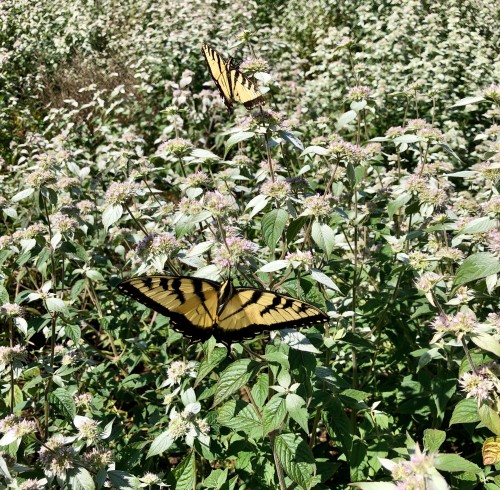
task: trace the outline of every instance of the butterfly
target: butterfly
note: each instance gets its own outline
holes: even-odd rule
[[[329,317],[315,306],[286,295],[250,287],[235,287],[230,279],[222,283],[194,277],[158,275],[136,277],[123,281],[118,286],[120,291],[161,314],[170,318],[170,323],[174,329],[194,341],[202,341],[214,336],[216,340],[228,346],[232,343],[244,339],[252,338],[263,331],[300,327],[327,322]]]
[[[239,70],[232,60],[227,60],[217,51],[206,43],[202,45],[202,51],[211,75],[228,110],[231,111],[233,102],[237,102],[241,103],[248,109],[265,104],[265,100],[263,95],[257,87],[256,83],[251,80]]]

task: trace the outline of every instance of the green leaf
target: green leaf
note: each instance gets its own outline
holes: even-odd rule
[[[305,148],[303,152],[301,153],[300,157],[304,157],[304,156],[312,154],[313,155],[318,155],[322,156],[326,155],[330,153],[330,150],[326,148],[318,146],[313,145]]]
[[[403,193],[403,194],[394,200],[390,201],[387,206],[387,210],[388,214],[391,219],[397,211],[408,203],[412,197],[410,193]]]
[[[470,97],[462,98],[450,107],[459,107],[471,104],[475,104],[482,101],[487,100],[483,97],[481,96],[472,96]]]
[[[357,118],[357,112],[353,110],[349,110],[338,118],[335,126],[337,131],[353,121]]]
[[[95,486],[94,481],[89,471],[82,467],[78,467],[68,471],[68,477],[70,484],[70,488],[73,490],[94,490]]]
[[[215,393],[213,406],[217,405],[237,391],[249,381],[253,375],[259,364],[248,359],[241,359],[236,361],[223,371],[215,387]]]
[[[79,343],[81,336],[81,330],[79,326],[79,325],[73,323],[69,323],[64,326],[64,328],[65,334],[72,340],[75,345],[79,345]]]
[[[435,464],[436,469],[441,471],[454,472],[468,472],[476,474],[482,471],[475,463],[471,462],[457,454],[437,454]]]
[[[500,357],[500,343],[494,336],[484,333],[479,333],[477,334],[471,335],[471,339],[473,343],[482,349],[492,353],[499,357]]]
[[[252,138],[255,134],[254,132],[239,132],[230,136],[226,142],[225,143],[225,147],[224,158],[225,158],[228,152],[233,146],[242,141]]]
[[[13,196],[10,200],[12,201],[10,202],[17,202],[30,196],[34,193],[34,189],[33,188],[29,188],[28,189],[24,189],[24,190],[19,192]]]
[[[173,444],[174,440],[168,431],[165,431],[160,434],[154,439],[146,456],[147,459],[151,457],[162,453],[165,451]]]
[[[66,307],[65,303],[62,299],[54,297],[49,297],[45,300],[46,302],[47,310],[50,312],[62,312],[66,311]]]
[[[102,218],[102,222],[106,231],[109,227],[120,219],[123,214],[123,209],[122,205],[110,205],[103,211]]]
[[[275,430],[279,429],[285,418],[287,413],[286,408],[286,402],[282,397],[278,395],[274,395],[268,402],[264,407],[262,414],[262,421],[265,435]]]
[[[120,470],[107,470],[107,476],[111,483],[113,488],[117,488],[121,490],[135,490],[138,486],[139,482],[137,477],[131,475],[127,472]]]
[[[357,488],[363,490],[395,490],[398,488],[396,484],[391,482],[357,482],[349,484],[352,487]]]
[[[334,290],[338,292],[340,292],[339,288],[336,285],[332,280],[332,279],[322,272],[317,269],[313,268],[311,268],[310,273],[312,278],[316,281],[322,284],[328,288]]]
[[[438,450],[446,438],[446,432],[441,430],[433,429],[425,429],[424,432],[424,436],[423,441],[425,450],[429,452],[434,452]]]
[[[256,438],[263,438],[262,423],[253,405],[239,401],[232,400],[224,404],[218,411],[218,422],[222,425],[238,431],[243,431],[246,436]]]
[[[284,140],[290,143],[301,151],[304,150],[304,146],[301,140],[295,135],[289,131],[281,130],[279,130],[278,133]]]
[[[335,234],[331,227],[326,224],[322,224],[316,220],[312,226],[312,237],[314,242],[329,256],[333,249],[335,241]]]
[[[220,489],[227,480],[228,474],[228,470],[227,468],[223,470],[219,469],[213,470],[207,478],[203,481],[204,487],[209,488]]]
[[[459,286],[469,282],[483,278],[496,273],[500,272],[500,261],[493,254],[486,252],[481,252],[472,255],[466,258],[458,270],[454,282],[454,286]]]
[[[480,420],[478,411],[477,402],[473,399],[467,398],[469,399],[464,399],[457,403],[453,411],[451,419],[449,425],[461,423],[474,423]]]
[[[487,217],[481,217],[473,220],[468,223],[461,229],[457,235],[472,234],[483,233],[488,231],[494,228],[499,228],[500,224],[498,220],[494,220]]]
[[[302,438],[294,434],[285,433],[277,436],[274,442],[275,450],[283,469],[290,479],[305,489],[311,488],[311,484],[315,468],[315,460],[311,450],[308,445],[304,442]]]
[[[305,433],[307,434],[309,433],[308,422],[308,415],[307,410],[305,407],[306,403],[304,399],[300,396],[294,393],[288,393],[285,399],[286,404],[286,408],[291,418],[296,421]]]
[[[191,452],[171,473],[174,480],[173,484],[176,490],[194,490],[196,483],[196,471],[195,456],[194,452]],[[166,482],[171,483],[170,478]]]
[[[493,410],[489,405],[484,404],[479,407],[479,415],[481,423],[497,436],[500,435],[500,416],[497,411]]]
[[[284,209],[275,209],[263,215],[261,226],[264,239],[272,254],[274,250],[275,246],[280,239],[287,223],[289,215]]]
[[[227,358],[228,354],[226,348],[217,348],[212,351],[209,356],[204,356],[198,367],[197,375],[195,383],[195,387],[197,385],[220,364],[223,360]]]
[[[66,389],[62,388],[58,388],[49,394],[49,402],[53,405],[68,419],[73,420],[76,414],[76,407],[72,396]]]
[[[269,390],[269,375],[265,373],[260,373],[257,377],[256,381],[252,387],[251,393],[254,401],[261,411],[268,396]]]

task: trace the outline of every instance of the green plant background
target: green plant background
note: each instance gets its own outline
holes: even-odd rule
[[[500,488],[498,466],[500,419],[498,272],[500,248],[498,32],[498,4],[493,1],[394,2],[262,1],[4,1],[0,6],[0,264],[2,423],[0,478],[5,488],[179,488],[255,489],[296,488],[422,488]],[[237,284],[275,289],[314,304],[329,314],[330,323],[300,330],[299,342],[292,334],[264,335],[229,352],[212,341],[192,346],[161,317],[118,292],[116,284],[132,275],[160,272],[223,280],[229,271]],[[229,115],[212,83],[199,48],[204,41],[239,61],[255,54],[267,62],[270,78],[264,115],[239,108]],[[193,431],[174,437],[173,421],[183,412]],[[473,320],[442,332],[435,326],[438,318]],[[464,389],[470,372],[482,380],[487,393]],[[168,241],[163,249],[143,247],[146,235]],[[88,433],[81,426],[90,419],[99,423]],[[271,166],[279,187],[270,190]],[[25,308],[22,316],[12,313],[14,303]],[[422,277],[435,281],[426,291]],[[228,236],[235,244],[225,250]]]

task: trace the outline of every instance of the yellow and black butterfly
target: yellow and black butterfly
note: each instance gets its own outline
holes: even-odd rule
[[[170,323],[172,327],[194,341],[202,341],[214,336],[217,340],[228,346],[233,342],[253,337],[262,331],[299,327],[321,323],[328,321],[327,315],[314,306],[291,297],[273,292],[247,287],[235,287],[229,279],[221,284],[210,280],[193,277],[154,275],[137,277],[121,282],[118,286],[119,290],[152,309],[170,318]]]
[[[202,51],[211,75],[228,110],[231,111],[233,102],[242,103],[248,110],[258,105],[265,105],[265,100],[263,95],[258,89],[256,84],[240,71],[231,59],[227,60],[218,52],[206,43],[202,45]]]

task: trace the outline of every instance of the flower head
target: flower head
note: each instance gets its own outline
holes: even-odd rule
[[[39,454],[39,461],[42,466],[49,475],[54,475],[62,479],[66,478],[66,472],[70,469],[75,467],[75,459],[76,455],[74,449],[71,447],[66,445],[67,443],[65,439],[62,435],[55,435],[46,442],[45,446],[40,449]]]
[[[168,377],[164,385],[168,386],[176,384],[180,384],[182,379],[187,376],[192,377],[196,377],[197,371],[198,363],[191,361],[187,363],[183,361],[173,361],[167,371]]]
[[[262,185],[261,190],[262,194],[278,201],[282,201],[286,199],[289,195],[291,191],[291,185],[287,181],[283,180],[278,180],[276,181],[267,181]]]
[[[124,204],[130,199],[136,195],[140,188],[139,184],[132,182],[113,182],[109,187],[106,192],[105,196],[105,200],[108,204],[113,205]]]
[[[181,138],[174,138],[161,143],[156,153],[160,155],[167,154],[171,154],[176,157],[180,158],[189,155],[194,147],[191,141]]]

